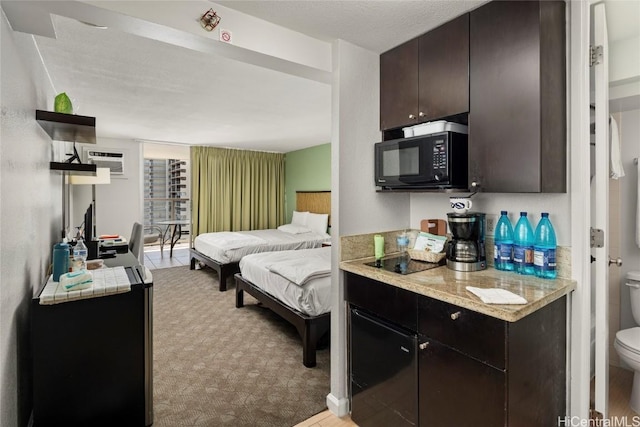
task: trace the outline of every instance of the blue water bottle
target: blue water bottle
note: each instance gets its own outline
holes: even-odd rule
[[[556,250],[557,246],[555,232],[546,212],[541,213],[542,217],[536,228],[534,246],[534,270],[537,277],[552,279],[556,278],[557,274],[556,267]]]
[[[514,246],[513,257],[514,269],[518,274],[533,275],[534,273],[533,256],[534,234],[532,227],[527,218],[527,212],[520,212],[520,218],[516,224],[514,231]]]
[[[60,275],[69,272],[69,261],[70,255],[69,246],[67,242],[62,242],[54,245],[52,259],[53,257],[53,281],[59,281]]]
[[[507,211],[501,211],[501,215],[496,225],[494,236],[494,265],[496,269],[506,271],[513,271],[514,267],[513,262],[513,249],[514,239],[513,228],[507,215]]]

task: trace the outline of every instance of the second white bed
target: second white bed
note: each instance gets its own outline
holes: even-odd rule
[[[302,285],[297,284],[281,275],[269,270],[277,264],[281,265],[289,261],[307,260],[317,265],[322,265],[323,269],[331,269],[331,247],[321,247],[321,248],[258,253],[245,256],[240,260],[240,270],[243,278],[291,308],[310,316],[316,316],[330,311],[331,301],[331,279],[330,275],[310,279]]]

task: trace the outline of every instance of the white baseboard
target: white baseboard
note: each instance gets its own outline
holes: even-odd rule
[[[338,417],[342,417],[349,414],[349,400],[346,398],[337,398],[331,393],[327,395],[326,401],[328,409],[335,415]]]

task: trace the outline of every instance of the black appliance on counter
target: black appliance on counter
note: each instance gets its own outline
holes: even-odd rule
[[[351,418],[357,425],[370,427],[411,426],[418,426],[418,338],[415,333],[381,319],[356,308],[351,308],[350,313],[351,334],[350,340],[351,392]]]
[[[453,270],[466,272],[482,270],[486,269],[485,238],[485,214],[476,212],[468,212],[464,213],[447,213],[449,227],[452,234],[452,239],[447,243],[446,252],[446,261],[447,267]]]
[[[446,131],[427,135],[384,141],[375,144],[375,184],[384,189],[427,189],[468,188],[468,148],[467,135],[451,131]]]
[[[408,254],[404,254],[399,256],[387,258],[365,263],[366,265],[404,275],[424,271],[444,265],[444,262],[436,263],[432,263],[414,260],[410,258]]]

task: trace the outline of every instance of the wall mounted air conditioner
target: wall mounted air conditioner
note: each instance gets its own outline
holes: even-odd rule
[[[91,148],[86,151],[87,156],[86,161],[90,164],[94,164],[99,168],[109,168],[111,175],[124,175],[124,153],[121,151],[109,151],[98,149],[91,149]]]

